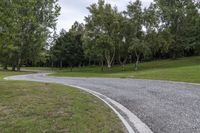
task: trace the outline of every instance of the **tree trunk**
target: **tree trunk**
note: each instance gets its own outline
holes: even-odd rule
[[[15,71],[16,67],[16,65],[12,65],[12,71]]]
[[[6,63],[3,67],[4,70],[8,70],[7,64]]]
[[[133,63],[132,59],[132,55],[129,55],[129,63],[132,64]]]
[[[104,62],[102,58],[101,60],[101,71],[105,70],[104,69]]]
[[[112,63],[109,61],[111,60],[107,60],[107,66],[110,70],[112,66]]]
[[[105,56],[107,63],[108,68],[111,69],[113,61],[114,61],[115,54],[115,50],[114,48],[113,55],[110,53],[110,51],[105,52]]]
[[[71,63],[70,68],[71,73],[73,71],[73,67]]]
[[[177,56],[175,51],[174,50],[172,58],[175,59],[177,59]]]
[[[80,62],[79,67],[80,72],[82,67],[81,63]]]
[[[122,71],[125,71],[125,64],[122,64]]]
[[[135,69],[136,72],[138,70],[138,66],[140,57],[141,56],[137,55],[136,56]]]
[[[51,68],[55,67],[54,66],[54,62],[52,60],[51,64]]]
[[[91,57],[89,57],[89,63],[88,61],[89,64],[87,65],[91,66]]]
[[[17,71],[20,71],[21,67],[21,58],[19,58],[18,61],[17,67]]]
[[[17,66],[17,71],[20,71],[21,69],[21,67]]]
[[[52,60],[51,64],[51,68],[53,72],[54,65],[54,62]]]
[[[60,68],[63,68],[63,62],[64,61],[60,60]]]
[[[127,61],[127,56],[122,62],[121,60],[121,56],[119,56],[119,62],[122,67],[122,71],[125,71],[125,65]]]

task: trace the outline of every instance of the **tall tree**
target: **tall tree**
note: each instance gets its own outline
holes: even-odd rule
[[[63,29],[62,29],[58,38],[56,39],[55,44],[51,49],[53,56],[54,57],[56,58],[53,60],[59,62],[59,67],[62,68],[63,66],[63,62],[65,59],[65,55],[64,57],[65,53],[65,42],[66,44],[65,40],[67,32]]]
[[[0,2],[0,62],[6,70],[9,63],[9,61],[14,55],[13,51],[14,52],[16,48],[14,45],[15,41],[14,38],[16,37],[17,33],[17,23],[14,23],[13,19],[16,15],[16,11],[15,4],[11,1],[2,0],[4,1]]]
[[[67,54],[68,64],[71,68],[71,72],[72,71],[72,67],[75,65],[81,67],[82,64],[85,58],[84,55],[83,44],[82,40],[84,29],[84,25],[79,23],[76,21],[72,26],[68,34],[69,38],[68,42],[69,41],[68,45],[66,49],[67,49],[66,54]]]
[[[141,60],[141,57],[143,57],[147,55],[147,53],[150,53],[149,47],[145,41],[145,37],[143,29],[142,29],[144,25],[144,14],[142,10],[141,3],[141,1],[139,0],[134,1],[136,2],[130,2],[128,6],[127,7],[127,13],[129,17],[130,24],[130,28],[131,30],[129,38],[131,39],[130,41],[129,52],[134,55],[135,59],[135,70],[139,69],[138,68],[139,61]]]
[[[170,39],[172,40],[170,46],[170,53],[171,57],[175,58],[178,56],[182,55],[184,51],[183,42],[184,44],[183,39],[181,33],[183,32],[187,32],[184,30],[185,16],[187,15],[186,8],[189,2],[189,1],[192,2],[192,0],[185,0],[181,1],[177,0],[155,0],[157,7],[158,5],[159,12],[161,16],[162,24],[164,28],[169,30],[170,33],[172,38]]]
[[[130,23],[126,15],[127,14],[121,13],[123,14],[119,14],[119,27],[117,32],[115,32],[119,34],[116,35],[117,43],[118,41],[117,50],[118,60],[121,66],[124,71],[124,67],[128,59],[129,55],[128,49],[130,45],[131,37],[130,39],[131,34]]]
[[[1,44],[5,45],[10,47],[9,48],[13,45],[12,49],[13,50],[9,51],[9,55],[11,55],[8,60],[12,60],[13,69],[15,69],[15,65],[17,65],[17,69],[20,70],[20,68],[24,61],[28,59],[32,60],[39,55],[43,48],[46,43],[47,38],[48,38],[51,33],[50,31],[54,30],[55,28],[57,18],[59,14],[60,8],[58,5],[57,0],[23,0],[19,1],[17,0],[5,1],[1,2],[0,9],[3,11],[1,16],[8,16],[3,19],[4,23],[5,22],[2,27],[5,32],[12,42],[5,42]],[[12,9],[11,10],[7,12],[8,9]]]
[[[132,53],[133,53],[136,58],[135,66],[135,70],[138,70],[138,65],[141,58],[142,57],[144,57],[150,54],[151,52],[145,41],[137,39],[133,39],[131,43],[132,44],[129,48],[129,52]]]
[[[90,15],[85,19],[86,21],[86,31],[84,36],[86,41],[84,42],[94,42],[93,46],[88,48],[100,49],[98,51],[102,58],[105,58],[108,68],[111,68],[113,62],[116,54],[116,41],[114,37],[115,32],[118,25],[118,19],[117,15],[118,13],[116,7],[114,10],[110,4],[105,4],[104,0],[99,0],[98,3],[99,4],[93,4],[89,7],[88,8],[91,15]],[[92,43],[87,43],[90,44]]]
[[[54,45],[51,49],[52,57],[54,57],[54,62],[59,62],[60,69],[61,67],[62,69],[63,65],[72,67],[71,68],[71,72],[74,65],[75,66],[81,66],[83,62],[84,58],[83,43],[82,45],[83,28],[84,30],[83,24],[79,24],[78,22],[75,22],[71,29],[67,32],[64,30],[62,30],[59,36],[56,40]]]

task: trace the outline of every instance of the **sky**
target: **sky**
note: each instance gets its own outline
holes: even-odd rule
[[[85,16],[88,16],[89,14],[87,7],[88,7],[93,3],[95,3],[99,1],[97,0],[59,0],[59,4],[61,7],[61,14],[58,19],[57,27],[57,31],[60,32],[61,29],[69,30],[75,21],[78,21],[79,23],[83,23],[84,21]],[[121,11],[126,10],[126,8],[127,4],[131,1],[136,1],[134,0],[105,0],[106,2],[111,4],[113,6],[117,6],[120,12]],[[142,2],[142,6],[144,7],[148,7],[153,0],[141,0]]]

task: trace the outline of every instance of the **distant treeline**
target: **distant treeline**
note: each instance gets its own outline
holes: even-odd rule
[[[98,64],[103,66],[105,63],[109,68],[115,64],[119,64],[123,66],[127,63],[135,62],[135,69],[137,69],[137,64],[142,60],[149,60],[167,58],[174,58],[187,56],[200,55],[200,3],[192,0],[155,0],[148,8],[142,9],[141,1],[137,0],[129,3],[126,11],[118,12],[117,7],[113,7],[102,0],[99,0],[99,2],[88,7],[90,15],[85,18],[85,24],[79,24],[77,21],[68,32],[62,30],[60,34],[55,41],[53,46],[50,50],[50,62],[52,62],[52,66],[60,67],[69,66],[76,66]]]
[[[54,34],[54,39],[51,41],[50,46],[37,56],[39,60],[34,59],[37,54],[33,53],[29,59],[23,58],[23,64],[33,66],[40,66],[65,67],[69,67],[95,65],[107,66],[109,68],[116,64],[123,66],[127,63],[135,63],[135,69],[137,69],[138,63],[143,60],[149,60],[169,58],[175,59],[179,57],[200,55],[200,2],[192,0],[156,0],[147,8],[142,8],[141,1],[137,0],[129,3],[126,10],[121,12],[118,11],[117,7],[113,7],[109,4],[104,2],[103,0],[99,0],[98,3],[92,4],[88,8],[90,15],[86,17],[84,25],[77,22],[76,21],[69,31],[62,30],[59,35]],[[24,34],[20,36],[18,41],[20,46],[27,43],[32,46],[34,44],[34,39],[30,40],[27,36],[36,33],[25,30]],[[24,38],[28,42],[21,42]],[[4,61],[0,60],[5,65]],[[7,58],[2,58],[7,60]]]

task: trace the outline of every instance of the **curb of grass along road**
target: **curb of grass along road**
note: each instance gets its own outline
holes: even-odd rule
[[[116,101],[102,94],[95,91],[93,91],[89,89],[73,85],[63,83],[59,83],[68,86],[74,87],[87,92],[93,95],[101,100],[115,112],[124,125],[128,133],[153,133],[149,127],[138,118],[138,117],[125,107]],[[6,80],[17,80],[17,76],[12,76],[10,77],[3,78]],[[50,73],[43,73],[39,75],[43,77],[44,77]],[[122,116],[122,112],[123,114],[125,116]],[[32,74],[30,75],[34,75],[36,74]],[[23,76],[22,74],[21,76]],[[24,76],[26,76],[25,74]],[[39,76],[38,74],[37,76]],[[41,80],[40,82],[42,82]],[[51,83],[53,83],[52,81]],[[55,83],[57,83],[56,81]]]
[[[85,91],[93,95],[101,100],[111,108],[117,115],[121,121],[122,121],[128,132],[129,133],[135,133],[135,132],[128,122],[127,121],[115,108],[116,107],[126,115],[129,120],[134,126],[134,128],[138,131],[136,132],[143,133],[153,133],[149,127],[144,123],[135,115],[129,110],[125,107],[119,103],[111,99],[100,93],[93,91],[92,90],[77,86],[66,84],[65,85],[80,89]],[[115,107],[111,106],[114,105]]]
[[[82,87],[71,85],[66,84],[68,85],[66,86],[69,86],[83,90],[93,95],[98,98],[102,101],[108,106],[116,113],[119,118],[123,123],[128,132],[129,133],[135,133],[131,126],[129,124],[121,114],[110,104],[103,98],[101,97],[102,95],[97,93],[97,92],[92,91],[88,89]]]

